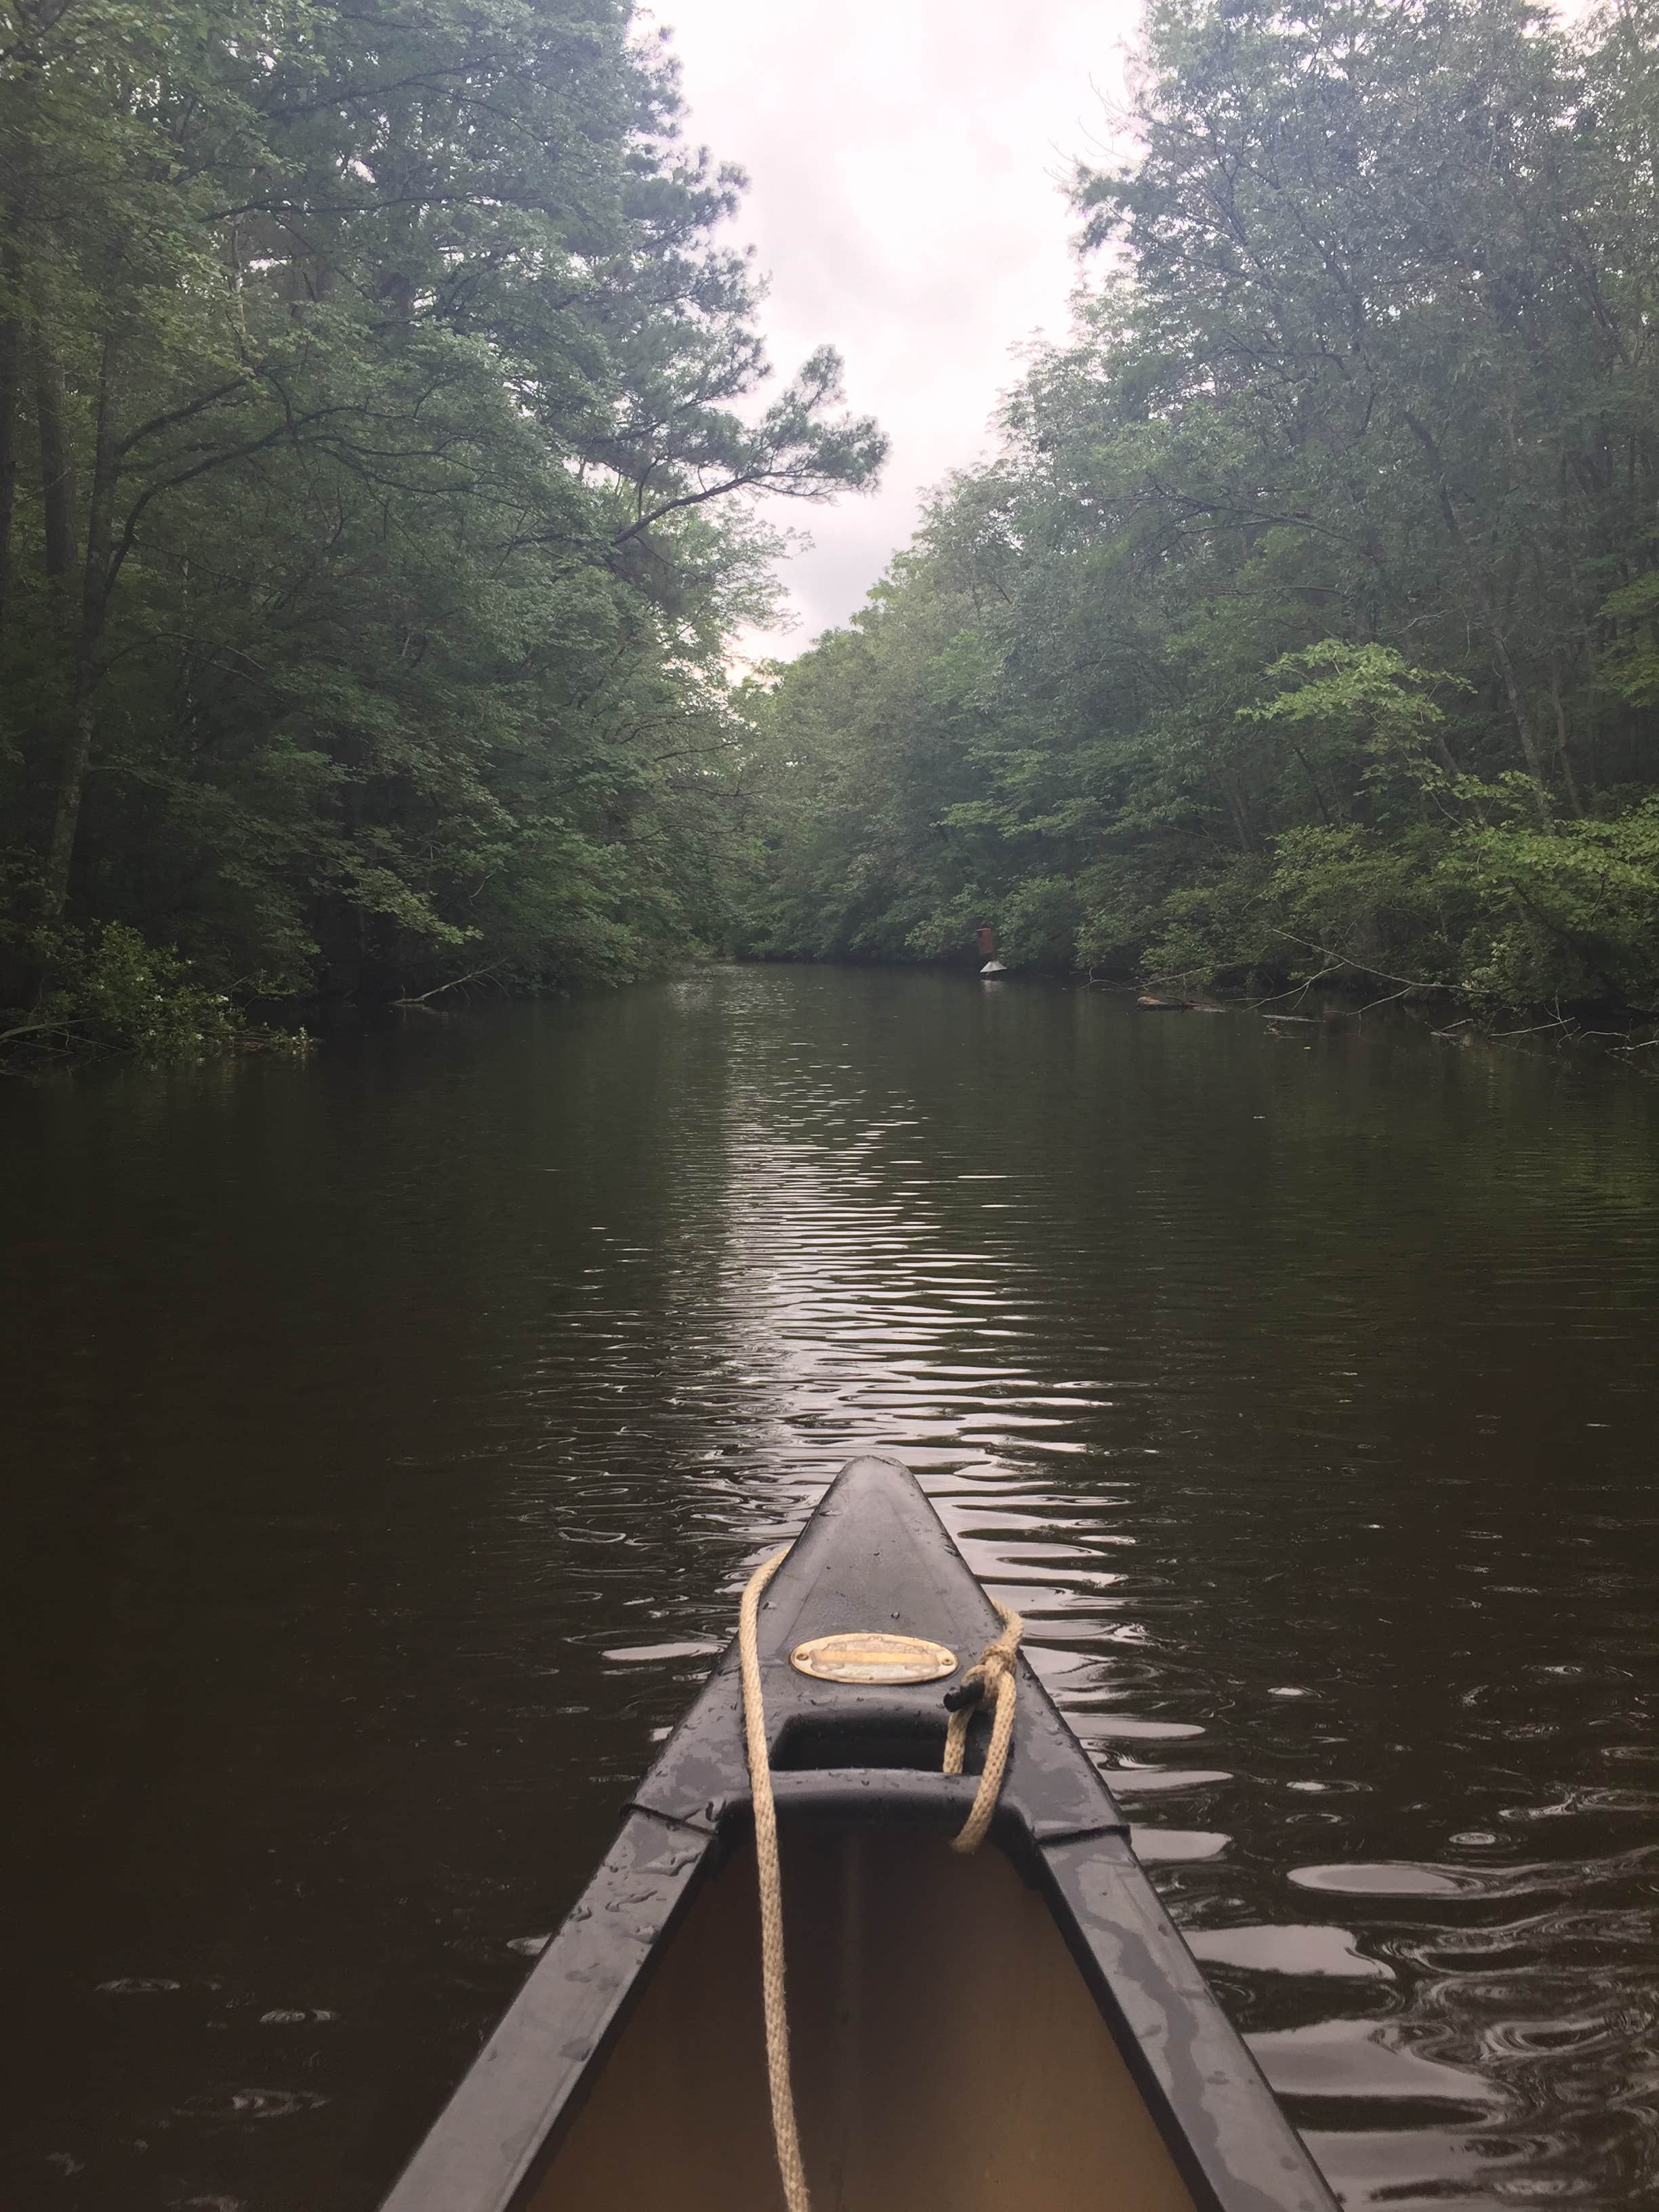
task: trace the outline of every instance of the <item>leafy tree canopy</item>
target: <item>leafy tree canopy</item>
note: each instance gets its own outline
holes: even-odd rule
[[[125,975],[134,933],[186,958],[201,990],[396,992],[482,968],[523,985],[630,975],[720,923],[733,842],[738,721],[723,668],[732,625],[768,605],[769,540],[747,504],[759,492],[814,501],[872,482],[884,444],[873,423],[843,412],[836,356],[820,349],[769,405],[749,400],[766,377],[749,266],[714,240],[742,180],[683,144],[672,58],[611,0],[5,0],[0,9],[0,886],[9,917],[1,996],[39,995],[106,943]]]
[[[1459,989],[1481,1002],[1659,1001],[1659,210],[1651,149],[1659,125],[1659,9],[1627,0],[1570,31],[1524,0],[1152,0],[1128,161],[1075,179],[1081,247],[1094,274],[1069,342],[1037,360],[1007,404],[1006,452],[993,467],[951,482],[861,613],[765,686],[751,714],[764,811],[746,941],[759,952],[905,959],[966,949],[976,922],[998,924],[1005,960],[1143,975],[1174,986],[1370,975]]]

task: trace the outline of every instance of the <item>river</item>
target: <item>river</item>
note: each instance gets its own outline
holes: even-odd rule
[[[740,1581],[854,1449],[883,1449],[921,1474],[980,1575],[1026,1615],[1030,1655],[1123,1796],[1155,1880],[1350,2208],[1651,2207],[1659,2198],[1659,1091],[1620,1069],[1435,1042],[1408,1024],[1145,1014],[1101,994],[933,974],[718,967],[608,998],[422,1017],[288,1059],[94,1072],[0,1092],[5,1563],[13,1732],[4,1822],[10,2039],[2,2201],[22,2212],[368,2212],[599,1855],[626,1791],[732,1628]]]

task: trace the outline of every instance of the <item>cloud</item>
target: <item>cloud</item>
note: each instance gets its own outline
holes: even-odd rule
[[[1060,183],[1077,155],[1098,155],[1109,127],[1106,102],[1121,100],[1124,49],[1139,21],[1138,0],[1051,0],[1033,9],[966,0],[663,0],[657,18],[672,28],[689,108],[686,136],[746,170],[751,183],[735,229],[770,281],[761,320],[781,379],[824,340],[842,351],[853,407],[878,415],[893,443],[882,489],[821,510],[774,502],[770,520],[809,530],[815,544],[783,570],[798,627],[757,648],[786,658],[852,612],[914,526],[926,489],[992,450],[998,397],[1018,374],[1012,349],[1039,332],[1061,336],[1078,270]]]

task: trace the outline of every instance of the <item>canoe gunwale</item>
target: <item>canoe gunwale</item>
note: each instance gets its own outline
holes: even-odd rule
[[[661,1957],[704,1886],[753,1832],[735,1647],[730,1646],[631,1797],[606,1856],[386,2201],[382,2212],[525,2212]],[[1200,2212],[1335,2212],[1335,2201],[1160,1903],[1133,1850],[1123,1813],[1022,1654],[1014,1747],[986,1849],[999,1849],[1042,1896]],[[954,1834],[965,1820],[977,1779],[939,1771],[945,1684],[826,1686],[790,1670],[787,1655],[805,1636],[894,1622],[949,1644],[965,1669],[1000,1625],[914,1478],[892,1462],[865,1459],[844,1468],[772,1583],[760,1617],[761,1657],[775,1797],[783,1836],[804,1827]],[[885,1764],[790,1765],[804,1750],[857,1752],[879,1742]]]

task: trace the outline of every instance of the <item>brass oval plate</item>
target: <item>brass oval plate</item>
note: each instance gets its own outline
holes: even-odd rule
[[[958,1663],[956,1655],[945,1646],[926,1639],[877,1632],[851,1632],[816,1638],[798,1645],[790,1655],[790,1664],[798,1671],[816,1679],[849,1684],[902,1684],[932,1681],[955,1672]]]

